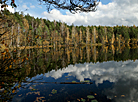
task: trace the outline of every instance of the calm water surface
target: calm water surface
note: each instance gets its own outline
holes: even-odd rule
[[[11,85],[8,84],[1,89],[1,99],[14,102],[43,102],[47,101],[52,102],[77,102],[81,101],[88,102],[138,102],[138,59],[137,61],[138,55],[138,48],[121,47],[123,48],[109,47],[81,47],[75,48],[64,48],[56,49],[52,48],[42,49],[33,49],[25,51],[23,54],[29,54],[29,59],[22,65],[20,65],[21,69],[15,73],[16,72],[11,73],[16,74],[15,77],[16,81],[11,82],[15,84]],[[6,77],[1,80],[6,82],[6,78],[9,76],[4,76]],[[8,90],[4,94],[4,90]]]

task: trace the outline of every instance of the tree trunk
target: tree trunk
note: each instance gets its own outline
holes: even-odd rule
[[[86,28],[86,44],[89,44],[90,38],[89,28],[87,26]]]
[[[96,28],[94,27],[93,31],[94,43],[95,45],[96,41]]]

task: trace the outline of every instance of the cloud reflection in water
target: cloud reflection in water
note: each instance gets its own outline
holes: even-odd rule
[[[126,80],[132,78],[135,80],[138,80],[138,60],[135,61],[135,62],[128,60],[130,61],[122,62],[123,61],[118,62],[112,61],[100,63],[92,64],[94,63],[77,64],[73,66],[74,65],[70,65],[66,68],[57,70],[58,71],[53,70],[46,74],[46,77],[49,77],[50,76],[56,79],[61,78],[64,73],[68,73],[75,77],[77,77],[75,78],[81,81],[84,81],[84,78],[88,78],[91,79],[91,80],[96,82],[96,86],[97,85],[100,83],[104,83],[102,82],[107,80],[111,82],[115,82],[119,80],[120,79]]]
[[[104,89],[102,93],[106,95],[109,98],[115,101],[116,102],[125,102],[132,101],[137,102],[138,100],[137,95],[138,97],[138,84],[137,86],[138,78],[138,60],[137,60],[134,62],[130,60],[129,61],[121,62],[123,61],[118,62],[112,61],[100,63],[92,64],[94,63],[77,64],[73,66],[74,65],[69,65],[68,67],[61,70],[62,69],[56,70],[58,71],[53,70],[46,74],[46,77],[52,77],[56,79],[61,78],[64,73],[67,73],[73,76],[77,79],[81,81],[84,81],[84,78],[87,78],[93,80],[91,81],[95,81],[95,83],[97,86],[101,84],[104,84],[104,80],[105,81],[113,82],[114,83],[112,89],[111,87],[107,88]],[[126,97],[121,97],[123,95]]]

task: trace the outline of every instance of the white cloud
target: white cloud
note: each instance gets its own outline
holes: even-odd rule
[[[22,3],[22,0],[19,0],[19,3]]]
[[[67,23],[67,24],[71,24],[74,23],[76,25],[107,25],[111,26],[118,25],[126,25],[131,26],[135,24],[136,25],[138,25],[138,11],[137,9],[138,5],[138,1],[136,0],[114,0],[114,1],[105,5],[104,5],[100,2],[97,8],[97,10],[96,12],[84,13],[71,14],[70,12],[66,12],[66,15],[61,14],[60,11],[54,9],[50,12],[52,13],[47,13],[46,11],[41,14],[48,19],[52,20],[63,21]]]
[[[60,11],[53,9],[50,13],[46,12],[43,12],[43,16],[44,15],[50,20],[55,20],[53,19],[58,20],[60,20],[64,22],[67,22],[70,24],[73,24],[71,23],[75,22],[75,17],[72,17],[75,15],[70,14],[66,15],[62,15],[60,12]],[[68,21],[69,21],[70,22],[68,22]]]
[[[33,5],[29,6],[32,8],[35,8],[35,6]]]
[[[38,8],[42,8],[42,6],[37,6]]]
[[[29,6],[28,8],[26,4],[25,4],[21,6],[25,9],[29,9]]]

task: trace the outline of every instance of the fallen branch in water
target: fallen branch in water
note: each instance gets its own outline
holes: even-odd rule
[[[28,83],[42,83],[55,84],[94,84],[91,82],[37,82],[27,81],[23,81],[21,82]]]

